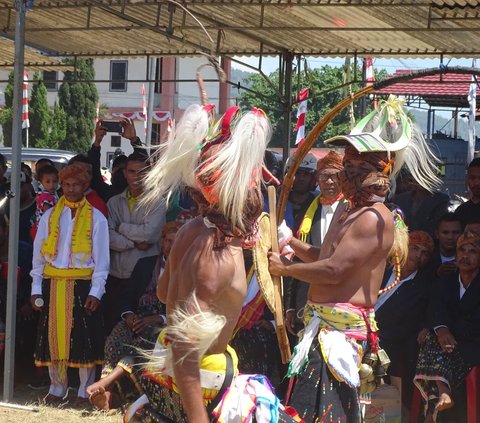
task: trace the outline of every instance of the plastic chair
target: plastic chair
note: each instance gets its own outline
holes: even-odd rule
[[[465,380],[466,386],[467,419],[467,423],[477,423],[480,421],[479,408],[480,380],[480,366],[476,366],[469,372]],[[410,423],[417,423],[419,418],[422,405],[422,399],[420,391],[416,388],[414,389],[411,406],[410,417]]]

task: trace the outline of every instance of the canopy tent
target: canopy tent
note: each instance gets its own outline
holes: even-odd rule
[[[469,57],[480,54],[480,2],[476,0],[298,0],[183,0],[176,4],[165,0],[35,0],[33,8],[28,11],[24,43],[49,56],[107,56],[192,55],[213,50],[217,55],[277,55],[286,53],[308,55],[336,56],[355,55],[408,57],[445,55],[460,57]],[[15,6],[12,0],[0,0],[0,24],[3,37],[13,39],[15,32]],[[192,13],[205,27],[214,41],[212,46],[199,24],[186,10]]]
[[[73,66],[63,65],[59,59],[47,57],[41,54],[37,50],[30,48],[25,48],[25,68],[32,71],[43,70],[56,70],[61,67],[65,70],[72,70]],[[13,69],[14,59],[14,43],[11,39],[2,38],[0,35],[0,69]]]

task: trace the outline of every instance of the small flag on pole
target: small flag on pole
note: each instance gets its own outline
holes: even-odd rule
[[[28,86],[28,72],[24,72],[23,92],[22,99],[22,129],[29,128],[30,125],[29,120],[29,113],[28,109],[29,105]]]
[[[142,113],[144,120],[144,134],[146,137],[147,133],[147,105],[146,100],[145,87],[143,83],[142,85],[141,93],[142,95]]]
[[[298,101],[300,101],[297,113],[297,123],[295,129],[297,133],[295,144],[296,146],[301,147],[305,138],[305,122],[309,92],[309,88],[303,88],[298,95]]]
[[[366,86],[372,86],[375,81],[374,69],[373,62],[373,58],[369,57],[367,57],[363,60],[365,60],[365,70],[366,82]],[[376,110],[378,104],[377,100],[375,96],[373,96],[373,106]]]
[[[477,83],[476,76],[472,74],[470,87],[468,95],[469,108],[468,119],[468,143],[467,162],[469,163],[473,160],[474,156],[476,140],[476,131],[475,127],[476,109]],[[473,58],[472,67],[476,68],[476,60]]]

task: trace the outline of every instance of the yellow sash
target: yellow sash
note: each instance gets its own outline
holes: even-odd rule
[[[308,208],[298,230],[297,236],[301,241],[306,242],[308,234],[309,234],[312,226],[313,218],[318,208],[320,195],[314,199]]]
[[[91,205],[84,197],[79,203],[71,203],[62,196],[53,209],[49,219],[49,233],[41,248],[41,254],[51,259],[56,258],[58,251],[58,243],[60,232],[60,217],[64,207],[68,207],[72,209],[76,209],[74,228],[72,236],[71,249],[72,254],[83,253],[86,260],[91,254],[92,244],[93,209]]]
[[[44,270],[44,279],[51,279],[50,288],[48,330],[48,334],[50,357],[51,363],[58,365],[58,377],[61,382],[66,382],[66,369],[70,354],[70,341],[73,318],[74,288],[75,280],[90,280],[93,273],[93,268],[58,269],[46,263]]]

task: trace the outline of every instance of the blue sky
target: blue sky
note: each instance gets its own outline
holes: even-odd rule
[[[388,59],[374,58],[374,64],[375,68],[382,69],[386,69],[389,73],[393,73],[397,69],[419,69],[437,67],[440,62],[440,58],[416,59]],[[344,58],[331,58],[307,57],[307,62],[311,69],[325,65],[336,66],[341,66],[344,62]],[[262,61],[262,71],[268,74],[276,70],[279,62],[277,57],[265,57]],[[472,59],[451,59],[445,58],[443,63],[452,66],[472,66]],[[244,62],[252,66],[257,67],[259,62],[258,57],[235,57],[236,59]],[[232,63],[232,67],[247,71],[252,72],[252,69],[240,65],[236,63]]]

